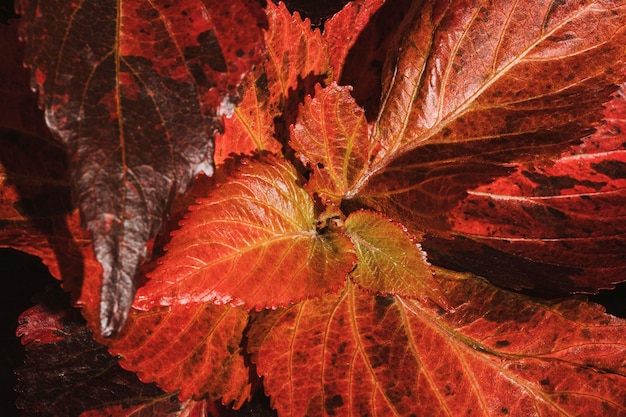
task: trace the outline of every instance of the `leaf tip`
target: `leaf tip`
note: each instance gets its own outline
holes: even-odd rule
[[[120,332],[126,322],[134,297],[135,291],[135,287],[131,279],[126,278],[122,276],[118,280],[108,279],[104,280],[101,292],[100,311],[100,332],[103,337],[109,337],[114,336]]]

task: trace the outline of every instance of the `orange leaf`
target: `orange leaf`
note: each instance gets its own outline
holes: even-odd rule
[[[357,106],[350,94],[351,88],[339,86],[334,83],[324,89],[318,85],[315,91],[315,98],[307,97],[301,108],[296,124],[292,126],[292,146],[299,154],[301,160],[313,170],[313,176],[307,187],[311,190],[336,203],[342,199],[352,197],[352,191],[358,184],[367,168],[374,149],[368,138],[368,128],[363,109]]]
[[[298,184],[301,180],[288,162],[276,157],[269,157],[260,161],[244,160],[239,170],[210,196],[191,208],[191,212],[173,237],[160,264],[151,274],[147,285],[139,290],[135,307],[146,308],[155,305],[169,305],[180,303],[216,301],[220,303],[231,302],[235,304],[244,303],[250,308],[275,307],[333,291],[341,287],[355,260],[352,246],[348,238],[339,233],[318,234],[316,230],[317,219],[311,198]]]
[[[392,297],[371,297],[349,284],[342,294],[302,302],[285,309],[264,312],[255,318],[250,327],[248,348],[276,409],[283,416],[340,416],[387,415],[450,416],[551,415],[621,416],[626,412],[626,394],[622,388],[626,382],[626,342],[623,337],[626,321],[606,315],[598,307],[574,300],[549,305],[534,302],[524,297],[502,291],[477,278],[437,271],[447,294],[457,310],[442,315],[417,303]],[[475,299],[483,303],[466,302]]]
[[[221,162],[232,153],[248,153],[255,150],[262,150],[278,153],[285,140],[286,126],[293,121],[284,119],[295,107],[298,97],[294,97],[294,92],[299,89],[312,90],[315,82],[324,80],[331,72],[327,49],[318,30],[311,30],[310,21],[301,19],[298,14],[291,15],[283,3],[276,5],[272,2],[268,2],[266,9],[269,28],[265,33],[265,40],[267,51],[263,63],[246,76],[242,84],[243,100],[235,109],[232,118],[225,119],[225,132],[216,140],[215,161]]]
[[[179,304],[143,312],[132,309],[123,332],[117,338],[102,338],[101,342],[107,344],[112,354],[121,356],[120,365],[124,368],[135,372],[143,382],[155,382],[168,393],[180,390],[178,395],[182,402],[190,398],[199,399],[207,399],[211,402],[223,399],[227,403],[233,401],[240,406],[250,396],[249,373],[240,349],[241,337],[248,320],[248,313],[240,308],[210,304],[195,304]]]

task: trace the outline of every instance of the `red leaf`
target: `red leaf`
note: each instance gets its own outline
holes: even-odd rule
[[[351,276],[358,285],[378,295],[396,295],[419,299],[423,302],[429,299],[445,309],[451,308],[446,298],[442,293],[438,283],[434,278],[432,269],[426,258],[426,254],[412,236],[407,233],[404,227],[381,214],[364,210],[350,214],[345,222],[346,232],[355,246],[358,262],[355,270],[351,272]]]
[[[162,391],[155,386],[141,383],[135,375],[120,368],[117,364],[117,359],[107,353],[106,347],[96,343],[82,321],[79,310],[69,308],[68,300],[59,292],[46,293],[44,302],[28,310],[21,315],[17,335],[21,337],[26,349],[24,366],[17,370],[18,382],[16,389],[18,393],[17,406],[24,416],[76,416],[85,411],[118,404],[127,407],[126,413],[117,415],[130,415],[128,407],[134,410],[151,410],[162,416],[174,416],[182,407],[175,397]],[[136,415],[147,415],[137,411]]]
[[[285,309],[263,312],[252,322],[249,333],[249,347],[273,405],[281,415],[297,416],[334,415],[351,416],[374,415],[474,415],[478,416],[513,415],[595,415],[618,416],[626,412],[625,403],[626,361],[624,337],[626,321],[603,314],[600,308],[575,300],[549,305],[534,302],[526,298],[499,290],[474,277],[465,277],[437,271],[448,296],[457,311],[441,315],[417,303],[395,298],[372,298],[349,285],[343,294],[303,302]],[[475,303],[466,300],[484,300]]]
[[[301,180],[289,163],[276,157],[269,157],[261,161],[244,160],[235,175],[192,209],[179,231],[174,235],[160,264],[151,274],[148,284],[139,290],[135,305],[141,309],[157,305],[185,304],[191,302],[245,303],[248,308],[274,307],[311,297],[316,297],[341,287],[355,260],[352,245],[347,237],[334,233],[318,234],[316,228],[316,216],[311,198],[298,184]]]
[[[362,109],[357,106],[350,94],[351,87],[341,87],[334,83],[323,89],[318,85],[315,91],[315,98],[307,97],[300,110],[296,124],[292,126],[292,146],[299,154],[300,159],[312,169],[313,175],[308,184],[308,189],[337,204],[344,198],[353,198],[353,190],[358,187],[363,178],[374,151],[374,144],[368,140],[368,126]]]
[[[328,52],[319,30],[312,30],[310,21],[301,19],[298,14],[291,15],[283,3],[276,5],[269,1],[266,9],[269,27],[265,34],[265,41],[267,49],[265,60],[242,82],[243,98],[242,103],[236,108],[233,117],[225,120],[224,134],[216,142],[216,161],[221,161],[232,153],[249,153],[254,150],[265,150],[278,153],[285,142],[286,126],[292,123],[291,113],[295,113],[298,96],[294,97],[296,91],[312,91],[315,81],[323,81],[331,72],[328,61]]]
[[[324,36],[330,52],[330,60],[334,75],[334,79],[341,85],[350,85],[354,87],[352,95],[365,110],[369,121],[375,119],[380,107],[382,68],[401,21],[406,14],[411,4],[411,0],[397,0],[384,2],[380,0],[356,0],[350,2],[339,12],[324,24]]]
[[[339,80],[343,74],[343,67],[347,60],[348,55],[357,42],[358,36],[362,36],[367,27],[371,23],[374,16],[384,4],[384,0],[358,0],[350,2],[341,10],[331,18],[324,25],[324,40],[328,45],[328,49],[330,53],[330,63],[334,70],[335,80]],[[368,55],[359,50],[359,55],[364,59]],[[368,44],[376,44],[375,40],[371,40]],[[366,33],[371,36],[375,33]]]
[[[50,134],[45,124],[42,111],[37,108],[37,96],[29,91],[29,71],[23,67],[23,59],[24,51],[23,44],[18,41],[18,20],[13,20],[6,24],[0,24],[0,48],[3,52],[3,64],[0,68],[0,95],[4,98],[0,103],[0,134],[3,138],[7,134],[19,132],[26,135],[49,139]]]
[[[509,163],[549,158],[590,133],[593,125],[599,121],[601,107],[622,79],[624,51],[623,45],[626,40],[626,12],[621,2],[573,2],[566,4],[528,0],[514,3],[498,2],[487,8],[474,1],[461,6],[455,2],[416,2],[404,22],[397,55],[389,61],[384,75],[383,102],[374,135],[383,148],[369,170],[376,174],[361,193],[363,197],[376,196],[381,207],[399,214],[401,220],[417,217],[423,228],[440,232],[447,229],[443,216],[463,198],[466,191],[506,173]]]
[[[246,0],[231,2],[208,2],[199,0],[187,2],[101,2],[92,0],[80,3],[52,1],[38,3],[22,0],[18,6],[23,16],[21,34],[27,41],[26,61],[33,69],[32,86],[39,90],[47,121],[52,131],[68,145],[74,165],[73,174],[74,189],[85,225],[92,232],[96,255],[104,270],[101,304],[101,332],[109,335],[117,331],[123,324],[135,292],[135,279],[141,264],[147,255],[146,244],[160,229],[173,195],[186,191],[197,172],[212,173],[213,134],[219,125],[216,115],[232,110],[233,93],[242,77],[259,58],[264,17],[257,3]],[[243,31],[237,27],[255,28]]]
[[[115,338],[102,340],[108,344],[111,353],[121,356],[120,364],[123,368],[134,371],[143,382],[155,382],[166,391],[171,392],[179,391],[178,396],[183,402],[192,397],[197,400],[206,399],[210,402],[221,400],[225,403],[235,402],[235,406],[240,406],[250,395],[249,371],[245,365],[240,348],[242,334],[249,317],[244,309],[227,306],[220,306],[209,303],[203,304],[192,303],[190,304],[175,304],[170,307],[141,312],[133,309],[123,333]]]
[[[624,125],[623,113],[626,107],[623,95],[609,103],[607,124],[580,146],[563,155],[550,165],[522,165],[515,173],[472,191],[450,215],[450,222],[455,233],[496,250],[482,249],[485,255],[497,251],[503,253],[498,257],[519,258],[526,262],[526,274],[517,280],[510,273],[504,282],[496,276],[488,277],[509,286],[531,288],[542,287],[561,292],[584,291],[612,288],[614,284],[622,281],[626,266],[623,257],[623,247],[626,242],[626,229],[623,225],[626,218],[626,210],[623,203],[626,197],[626,152],[623,146],[625,137],[621,129]],[[464,257],[461,253],[475,244],[466,244],[464,249],[459,245],[452,245],[449,256],[458,259]],[[470,269],[478,269],[480,263],[496,264],[498,260],[491,257],[480,258],[474,255],[475,260]],[[546,278],[542,272],[555,267],[561,267],[567,273]]]

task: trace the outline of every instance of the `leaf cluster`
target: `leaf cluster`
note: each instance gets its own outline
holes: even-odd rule
[[[20,107],[6,107],[0,122],[0,245],[37,255],[63,284],[87,322],[39,306],[26,312],[18,331],[30,357],[21,375],[22,407],[34,416],[47,406],[59,415],[200,415],[225,413],[218,403],[238,410],[264,391],[279,416],[330,415],[515,415],[623,415],[626,411],[626,322],[571,294],[609,289],[624,279],[626,164],[623,81],[626,38],[626,2],[614,0],[548,2],[355,0],[323,22],[304,19],[281,3],[186,1],[81,2],[21,0],[19,32],[25,43],[24,58],[15,41],[15,24],[0,32],[13,52],[6,84],[0,86]],[[56,382],[70,371],[76,374],[51,391],[28,391],[39,376]],[[551,300],[524,296],[522,291],[565,297]],[[63,402],[68,392],[92,402]],[[58,360],[62,350],[73,352],[73,361]],[[19,71],[23,58],[31,73]],[[39,366],[49,356],[50,369]]]

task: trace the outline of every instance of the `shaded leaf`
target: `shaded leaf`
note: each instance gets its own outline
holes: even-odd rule
[[[358,285],[378,295],[396,295],[419,299],[423,302],[429,299],[441,307],[449,310],[450,306],[433,275],[433,271],[427,260],[426,253],[422,251],[421,247],[402,225],[394,222],[382,214],[364,210],[350,214],[345,222],[346,232],[355,246],[358,262],[355,270],[351,272],[351,276]]]
[[[266,52],[264,61],[251,72],[244,80],[241,87],[243,100],[234,112],[233,117],[225,120],[224,133],[217,140],[215,153],[217,163],[231,153],[248,153],[254,150],[263,150],[277,153],[286,142],[287,128],[294,120],[301,94],[312,92],[315,82],[325,80],[331,72],[328,61],[328,52],[319,30],[312,30],[310,20],[302,20],[298,14],[291,15],[283,3],[275,4],[269,1],[266,8],[269,29],[265,33]]]
[[[63,280],[63,287],[72,294],[73,301],[77,300],[81,294],[84,272],[94,270],[101,274],[101,269],[94,257],[89,233],[81,228],[78,214],[71,202],[67,159],[64,149],[48,136],[38,137],[20,131],[11,130],[0,132],[0,246],[16,249],[39,257],[56,279]]]
[[[323,34],[330,52],[330,61],[333,68],[334,78],[340,85],[350,85],[354,87],[352,94],[359,105],[365,109],[368,120],[374,120],[379,111],[380,106],[382,69],[391,45],[402,20],[411,5],[411,0],[356,0],[349,3],[339,12],[325,23]]]
[[[336,82],[344,75],[344,66],[350,52],[358,41],[359,37],[363,37],[365,33],[370,36],[374,35],[374,31],[368,32],[366,28],[374,19],[374,15],[378,12],[385,2],[382,0],[359,0],[350,2],[324,24],[324,30],[323,35],[325,41],[328,45],[331,66],[333,67]],[[375,40],[368,40],[367,44],[370,46],[377,44]],[[367,55],[360,50],[360,55],[364,62]],[[346,85],[351,85],[354,83],[346,83]]]
[[[263,312],[252,322],[249,333],[249,349],[279,414],[289,416],[341,415],[346,416],[379,415],[419,415],[438,416],[563,415],[618,416],[624,414],[626,395],[622,388],[626,378],[626,357],[624,353],[624,320],[607,315],[598,307],[574,299],[554,304],[544,304],[494,288],[477,278],[450,274],[438,269],[437,275],[456,311],[442,315],[415,302],[392,297],[370,297],[349,284],[343,294],[328,296],[321,300],[308,300],[285,309]],[[482,300],[477,304],[466,300]]]
[[[289,163],[277,157],[268,157],[260,161],[245,160],[231,178],[208,197],[199,201],[199,205],[191,207],[191,211],[178,232],[174,235],[160,264],[151,274],[148,283],[138,292],[136,306],[140,308],[148,308],[154,305],[167,305],[214,301],[221,303],[245,304],[249,308],[274,307],[307,298],[318,296],[341,287],[355,260],[352,246],[348,238],[338,233],[317,234],[316,215],[311,197],[299,186],[300,179]]]
[[[87,411],[80,414],[80,417],[207,417],[207,405],[205,401],[197,401],[189,400],[181,404],[179,402],[167,400],[151,403],[132,406],[111,406],[101,409],[96,409]]]
[[[626,152],[623,145],[626,107],[624,97],[620,95],[608,104],[606,123],[595,134],[548,165],[526,164],[519,167],[515,173],[472,191],[450,215],[450,224],[457,237],[452,245],[444,241],[432,243],[435,247],[446,246],[447,255],[442,255],[442,261],[456,268],[463,264],[467,270],[485,270],[489,278],[501,284],[519,288],[545,288],[558,293],[577,291],[594,291],[605,288],[612,288],[614,283],[622,282],[626,266],[623,255],[626,233],[623,225],[626,214],[623,203],[626,197]],[[524,274],[517,274],[513,271],[505,276],[494,276],[493,272],[499,269],[507,269],[513,263],[523,265]]]
[[[23,44],[18,41],[18,20],[12,20],[7,24],[0,24],[0,47],[3,52],[3,64],[0,68],[0,95],[4,98],[0,104],[0,135],[4,136],[10,132],[23,134],[42,138],[46,138],[50,136],[43,117],[43,113],[37,106],[37,96],[29,90],[30,80],[29,71],[23,66],[24,48]]]
[[[352,198],[352,191],[362,179],[374,150],[374,144],[368,142],[368,128],[363,109],[357,106],[350,94],[351,87],[341,87],[334,83],[325,88],[317,86],[314,99],[308,96],[300,110],[296,124],[292,126],[291,146],[299,153],[300,160],[314,172],[306,187],[311,191],[320,194],[323,198],[338,204],[344,197]]]
[[[398,53],[389,60],[384,76],[383,102],[374,135],[383,148],[372,166],[373,177],[361,196],[377,196],[380,206],[401,216],[397,220],[415,216],[425,229],[434,229],[439,233],[446,230],[445,215],[464,196],[466,191],[506,173],[509,163],[547,159],[590,133],[599,120],[601,107],[622,79],[626,12],[620,1],[579,1],[564,3],[525,1],[512,3],[496,2],[488,8],[473,1],[461,8],[456,2],[415,2],[404,23]]]
[[[19,394],[17,404],[23,416],[77,416],[83,411],[117,404],[135,409],[144,408],[161,411],[160,415],[173,417],[182,406],[171,394],[165,393],[153,384],[147,385],[140,382],[136,375],[120,368],[117,364],[117,359],[107,353],[106,347],[95,342],[83,322],[78,311],[69,307],[67,301],[59,304],[60,296],[53,294],[46,295],[49,300],[26,311],[20,317],[20,325],[16,331],[26,349],[25,364],[17,372],[19,382],[16,388]]]
[[[114,334],[123,324],[135,292],[135,278],[147,252],[146,245],[159,231],[174,194],[186,191],[197,172],[213,173],[213,135],[220,128],[218,114],[231,111],[234,90],[241,78],[259,58],[264,17],[257,3],[245,0],[227,3],[195,1],[182,3],[158,2],[110,2],[88,1],[79,4],[55,1],[40,3],[23,0],[18,5],[23,18],[21,35],[27,40],[26,62],[32,67],[32,86],[39,91],[49,128],[68,146],[73,163],[72,175],[75,195],[84,223],[93,236],[96,255],[104,270],[100,326],[103,334]],[[238,26],[252,27],[240,32]]]

